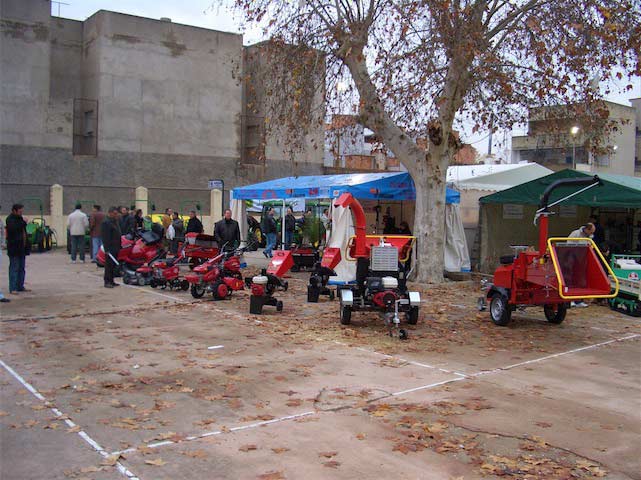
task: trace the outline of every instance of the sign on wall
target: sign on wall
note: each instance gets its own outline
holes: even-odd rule
[[[503,212],[503,219],[523,219],[523,205],[517,204],[502,204]]]
[[[218,190],[224,190],[224,181],[221,179],[213,179],[208,181],[208,188],[211,190],[217,189]]]

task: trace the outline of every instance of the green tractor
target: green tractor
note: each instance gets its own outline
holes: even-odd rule
[[[611,259],[611,268],[619,282],[619,293],[617,297],[608,300],[611,310],[620,310],[629,315],[637,317],[641,316],[641,255],[622,255],[614,254]]]
[[[57,239],[55,230],[46,224],[43,213],[43,203],[41,199],[34,197],[29,197],[21,200],[18,202],[25,205],[29,204],[33,204],[37,205],[39,212],[39,216],[32,219],[26,226],[27,239],[31,246],[31,250],[40,252],[40,253],[51,250],[55,246],[57,246]]]

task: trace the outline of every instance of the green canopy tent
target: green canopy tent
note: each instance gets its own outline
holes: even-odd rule
[[[533,222],[534,214],[544,191],[551,183],[563,178],[589,177],[595,174],[566,169],[484,197],[480,197],[480,270],[487,272],[493,271],[497,264],[500,256],[511,253],[509,245],[535,245],[538,231]],[[636,236],[632,235],[632,228],[641,218],[641,178],[609,174],[598,174],[603,184],[576,195],[552,209],[557,214],[550,218],[550,236],[566,236],[572,231],[587,222],[590,215],[598,211],[601,224],[605,226],[610,236],[607,240],[626,245],[628,249],[636,247]],[[564,187],[554,191],[550,199],[550,204],[576,191],[576,189]],[[609,222],[616,226],[610,227],[605,224]],[[630,245],[632,236],[634,241]]]

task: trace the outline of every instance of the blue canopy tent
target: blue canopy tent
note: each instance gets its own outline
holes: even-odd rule
[[[232,199],[241,200],[263,200],[301,198],[337,198],[343,193],[349,192],[356,198],[366,200],[415,200],[415,192],[413,180],[407,172],[393,173],[381,173],[343,174],[310,176],[286,177],[232,189]],[[446,194],[446,204],[460,204],[460,194],[456,191],[448,188]]]
[[[413,201],[416,197],[413,180],[408,172],[386,172],[384,173],[361,173],[311,176],[285,177],[232,189],[231,198],[233,216],[240,221],[242,238],[246,239],[246,213],[243,200],[281,200],[306,198],[310,199],[327,198],[336,198],[345,193],[351,193],[356,199],[369,200]],[[460,202],[460,193],[447,187],[446,194],[446,234],[445,263],[447,271],[469,271],[470,263],[458,206]]]

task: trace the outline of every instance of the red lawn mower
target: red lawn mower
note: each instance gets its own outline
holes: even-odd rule
[[[245,248],[234,251],[224,252],[194,268],[192,272],[184,276],[185,280],[191,285],[191,293],[194,298],[202,298],[206,292],[211,292],[215,300],[222,300],[230,296],[232,291],[245,289],[241,274],[242,254],[245,250]]]
[[[245,279],[246,286],[250,289],[251,293],[250,298],[250,314],[262,314],[264,305],[274,306],[279,313],[283,308],[283,303],[272,295],[278,290],[285,291],[288,289],[288,283],[281,278],[293,265],[292,251],[288,250],[278,250],[273,252],[273,256],[267,269],[263,269],[260,275],[249,277]]]
[[[166,256],[166,252],[162,245],[162,236],[163,230],[161,226],[153,225],[152,230],[139,232],[134,235],[129,234],[121,237],[121,249],[118,254],[117,258],[118,264],[115,271],[123,276],[123,281],[128,284],[133,284],[144,285],[148,284],[148,278],[144,278],[137,274],[137,269],[156,260]],[[105,258],[106,256],[104,248],[102,245],[96,257],[96,262],[99,267],[104,267]]]
[[[363,209],[359,202],[349,193],[344,193],[335,201],[335,206],[350,208],[354,216],[356,236],[351,239],[347,247],[348,254],[347,259],[356,259],[356,284],[341,286],[338,291],[340,302],[340,322],[344,325],[350,324],[353,311],[376,311],[382,314],[391,336],[397,336],[401,339],[407,339],[407,331],[400,328],[399,313],[404,313],[407,323],[413,325],[417,323],[420,303],[420,292],[409,292],[406,285],[407,271],[406,263],[399,260],[406,260],[416,237],[406,236],[366,236],[366,221]]]
[[[549,208],[602,183],[596,175],[588,178],[568,178],[559,180],[548,186],[544,193],[535,217],[535,223],[539,219],[539,240],[538,251],[528,246],[512,246],[516,254],[502,257],[501,264],[494,273],[493,282],[484,286],[487,291],[486,296],[479,299],[479,309],[484,310],[488,300],[491,319],[496,325],[505,326],[509,324],[512,312],[517,308],[523,308],[533,306],[543,306],[546,318],[550,323],[559,324],[565,319],[570,301],[594,298],[614,298],[618,293],[618,281],[598,248],[590,238],[548,238],[548,216],[552,214]],[[551,204],[547,204],[553,190],[566,186],[585,187]],[[615,285],[613,294],[609,274]]]

